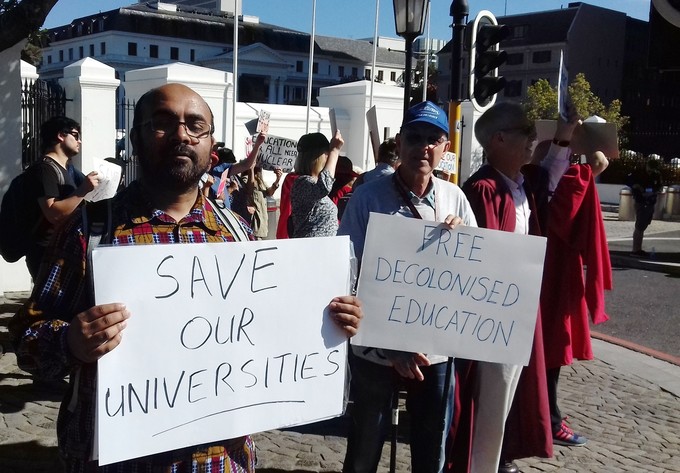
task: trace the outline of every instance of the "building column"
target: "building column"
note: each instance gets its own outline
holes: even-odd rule
[[[116,90],[120,82],[115,76],[115,70],[111,67],[96,60],[88,57],[78,61],[64,68],[64,77],[59,81],[64,90],[68,100],[66,104],[66,115],[80,123],[83,139],[81,147],[81,153],[74,158],[74,164],[85,174],[97,169],[97,160],[116,156]]]

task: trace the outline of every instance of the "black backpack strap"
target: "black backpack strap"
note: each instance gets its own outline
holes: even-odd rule
[[[57,162],[50,158],[46,157],[42,161],[46,163],[53,168],[57,175],[59,185],[62,186],[65,184],[65,180],[62,168],[61,167]]]
[[[86,283],[88,287],[92,305],[94,305],[94,278],[92,264],[92,251],[100,244],[110,244],[113,238],[112,231],[112,199],[107,199],[97,202],[88,202],[82,206],[82,227],[83,235],[86,241]]]

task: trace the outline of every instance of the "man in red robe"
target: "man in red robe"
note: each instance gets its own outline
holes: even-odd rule
[[[459,377],[461,411],[464,415],[456,427],[457,447],[453,456],[454,471],[470,471],[474,473],[487,473],[492,471],[517,472],[517,467],[508,460],[531,456],[552,457],[552,447],[542,335],[541,320],[538,316],[529,366],[523,370],[521,366],[486,362],[469,362],[464,369],[456,360]],[[475,135],[484,149],[487,163],[464,184],[463,189],[474,211],[480,227],[524,234],[541,235],[540,216],[547,208],[548,175],[544,172],[531,172],[532,176],[523,176],[522,167],[531,161],[533,143],[536,138],[536,129],[520,105],[508,102],[497,104],[486,111],[475,123]],[[507,430],[512,430],[514,442],[503,442],[507,419]]]

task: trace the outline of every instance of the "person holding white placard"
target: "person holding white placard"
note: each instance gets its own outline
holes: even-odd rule
[[[32,295],[11,321],[10,326],[19,365],[22,369],[47,377],[58,378],[70,374],[71,387],[61,406],[57,427],[60,452],[66,472],[93,472],[184,471],[253,472],[255,467],[254,444],[249,436],[175,450],[102,466],[92,459],[95,428],[97,361],[124,342],[122,336],[130,317],[157,317],[159,325],[164,323],[163,314],[131,314],[123,301],[93,306],[94,296],[91,287],[87,232],[82,211],[78,209],[62,227],[48,250],[45,270],[37,281]],[[252,239],[249,229],[229,211],[219,212],[199,190],[199,181],[209,167],[214,128],[212,112],[206,102],[193,90],[181,84],[168,84],[145,93],[137,103],[130,137],[142,171],[139,178],[111,200],[102,202],[110,206],[85,206],[86,215],[96,219],[97,209],[108,209],[102,221],[111,220],[101,239],[115,246],[151,244],[230,242]],[[328,307],[332,318],[349,336],[355,333],[362,315],[359,301],[353,295],[333,298]],[[97,438],[98,446],[118,439]]]
[[[446,437],[454,412],[454,380],[452,365],[446,357],[432,354],[397,352],[353,345],[350,355],[353,406],[352,419],[343,469],[343,473],[371,473],[376,471],[390,422],[390,412],[395,389],[403,384],[408,391],[407,406],[410,417],[411,472],[416,473],[440,473],[444,467],[444,450]],[[445,112],[431,102],[423,102],[410,108],[405,115],[396,143],[401,164],[391,176],[376,179],[357,187],[349,201],[341,222],[338,234],[349,235],[358,259],[363,253],[369,216],[373,212],[446,223],[452,227],[460,224],[476,226],[476,221],[470,205],[461,190],[455,185],[432,176],[433,171],[450,145],[448,138],[449,127]]]

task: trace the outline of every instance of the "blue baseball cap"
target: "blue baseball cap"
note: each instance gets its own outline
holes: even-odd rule
[[[449,131],[448,119],[445,112],[437,105],[430,101],[425,101],[412,106],[407,110],[401,126],[402,129],[410,125],[421,122],[433,125],[439,128],[448,135]]]

